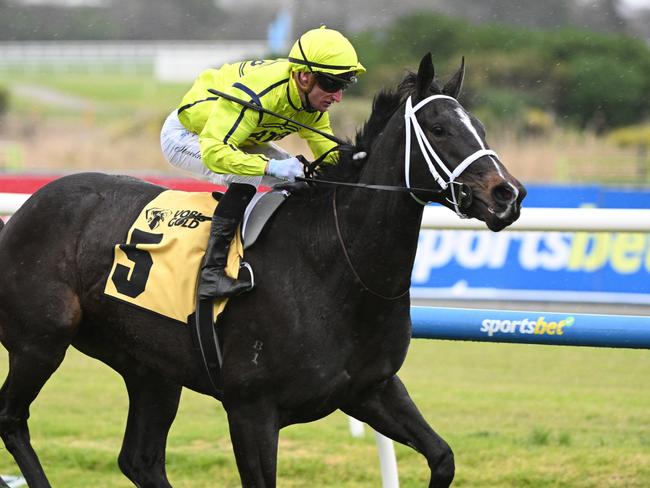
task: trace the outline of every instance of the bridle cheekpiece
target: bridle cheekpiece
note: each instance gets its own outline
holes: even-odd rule
[[[471,164],[484,156],[493,156],[499,158],[493,150],[486,149],[481,142],[482,148],[467,157],[451,171],[431,145],[417,119],[416,112],[421,108],[434,100],[447,99],[459,102],[454,98],[447,95],[431,95],[413,106],[410,95],[406,101],[404,117],[405,117],[405,179],[407,188],[411,188],[410,181],[411,145],[411,126],[419,145],[420,151],[426,162],[430,173],[441,189],[450,191],[446,200],[453,205],[454,212],[462,218],[469,218],[461,209],[468,206],[462,203],[463,191],[470,190],[466,186],[456,180]],[[412,192],[412,197],[423,206],[429,203],[419,198]],[[441,175],[436,166],[446,175],[446,179]],[[433,158],[436,164],[432,163]]]

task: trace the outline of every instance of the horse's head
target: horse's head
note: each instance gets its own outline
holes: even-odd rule
[[[405,177],[407,185],[412,188],[441,188],[446,190],[441,196],[432,197],[424,192],[414,192],[415,199],[436,201],[454,210],[463,217],[473,217],[484,221],[491,230],[498,231],[513,223],[519,216],[522,201],[526,194],[526,190],[519,181],[508,172],[494,151],[490,150],[485,138],[485,129],[479,120],[461,106],[457,100],[464,77],[464,60],[458,71],[441,90],[434,80],[434,70],[430,53],[423,57],[417,74],[407,78],[403,83],[408,90],[405,106],[406,132]]]

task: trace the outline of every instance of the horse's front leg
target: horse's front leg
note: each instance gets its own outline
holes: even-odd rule
[[[380,384],[344,407],[343,411],[361,421],[365,422],[382,434],[396,441],[411,447],[425,456],[431,471],[430,488],[436,487],[448,487],[452,482],[455,470],[453,453],[449,446],[426,422],[413,402],[401,381],[396,375]]]
[[[271,488],[276,486],[277,452],[278,448],[279,426],[277,409],[272,403],[262,398],[249,401],[224,402],[224,406],[227,412],[231,439],[236,460],[243,488]]]

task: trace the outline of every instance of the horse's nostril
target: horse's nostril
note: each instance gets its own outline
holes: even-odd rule
[[[492,191],[493,198],[499,203],[508,204],[515,200],[515,193],[509,185],[503,184],[504,185],[499,185],[495,187]]]

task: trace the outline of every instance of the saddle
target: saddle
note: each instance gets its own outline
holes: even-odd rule
[[[244,249],[252,247],[261,233],[267,222],[279,207],[291,194],[289,190],[284,188],[274,189],[265,193],[257,193],[252,199],[245,212],[244,219],[242,225],[242,237]]]

